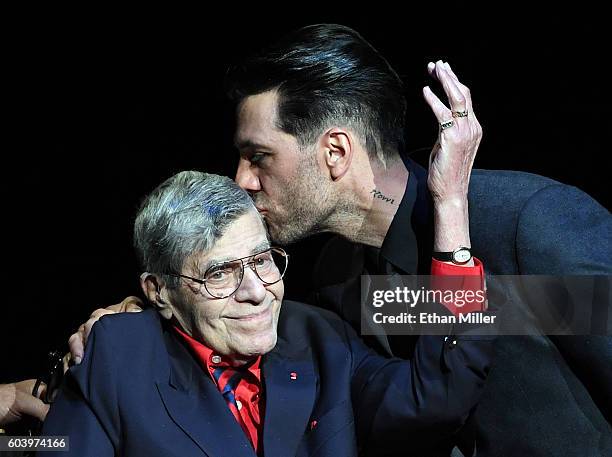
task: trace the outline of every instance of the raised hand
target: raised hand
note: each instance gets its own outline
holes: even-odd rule
[[[423,90],[424,98],[431,108],[440,126],[438,138],[430,156],[428,185],[434,200],[456,200],[467,199],[469,180],[476,153],[482,137],[482,129],[474,113],[470,89],[460,82],[448,63],[439,61],[428,65],[428,71],[442,86],[447,98],[448,106],[439,99],[427,85]]]
[[[439,99],[427,85],[423,90],[423,95],[433,112],[439,124],[438,137],[430,155],[429,164],[428,185],[434,202],[434,251],[443,252],[450,252],[462,246],[471,247],[469,231],[468,196],[469,181],[473,164],[482,136],[482,129],[473,110],[471,94],[470,89],[460,82],[447,62],[428,63],[428,73],[440,83],[447,97],[448,106]],[[465,266],[473,266],[472,261]]]

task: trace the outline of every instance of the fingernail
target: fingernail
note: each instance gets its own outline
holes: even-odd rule
[[[77,363],[77,365],[81,363],[82,359],[82,357],[77,355],[76,357],[75,355],[74,361],[76,365]]]

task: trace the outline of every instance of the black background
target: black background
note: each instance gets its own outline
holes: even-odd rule
[[[505,6],[492,11],[467,10],[460,2],[458,7],[419,8],[401,12],[371,4],[357,11],[335,5],[320,9],[294,4],[245,12],[237,6],[224,12],[204,11],[152,17],[140,13],[71,11],[19,16],[17,31],[9,39],[4,72],[8,76],[4,152],[4,260],[3,305],[0,321],[2,363],[0,383],[38,375],[46,351],[65,346],[68,336],[97,307],[113,304],[130,294],[139,294],[138,273],[131,247],[131,224],[140,199],[164,179],[182,169],[197,169],[233,176],[237,156],[232,147],[232,114],[224,100],[222,81],[226,66],[239,56],[296,27],[317,22],[337,22],[354,27],[385,55],[404,80],[410,109],[407,128],[409,150],[429,146],[437,134],[437,124],[421,96],[421,87],[431,83],[425,70],[428,60],[447,59],[461,79],[472,88],[474,105],[485,132],[475,167],[523,170],[541,174],[582,188],[609,208],[608,184],[609,78],[606,54],[597,49],[604,31],[596,19],[602,13],[583,6],[577,10],[536,15],[528,8],[518,11]],[[324,235],[291,248],[292,264],[287,283],[287,296],[300,297],[308,290],[309,270]]]

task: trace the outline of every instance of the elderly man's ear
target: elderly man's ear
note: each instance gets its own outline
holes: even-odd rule
[[[153,274],[145,272],[140,276],[140,281],[143,292],[148,299],[165,319],[171,319],[173,312],[168,299],[167,298],[167,290],[161,278]]]

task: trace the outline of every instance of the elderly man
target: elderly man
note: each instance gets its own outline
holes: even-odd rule
[[[57,455],[100,456],[259,456],[357,455],[359,448],[371,455],[384,455],[399,443],[421,456],[438,438],[449,434],[459,427],[476,401],[485,381],[491,345],[488,340],[469,340],[450,350],[441,337],[424,337],[419,342],[413,362],[383,358],[367,348],[349,325],[330,312],[283,299],[283,277],[289,259],[282,249],[271,247],[263,221],[248,195],[228,178],[196,172],[182,172],[163,183],[144,202],[135,221],[134,242],[145,272],[141,276],[142,289],[154,308],[140,313],[125,313],[103,318],[93,329],[83,362],[71,369],[69,377],[46,418],[43,435],[69,435],[70,450]]]

